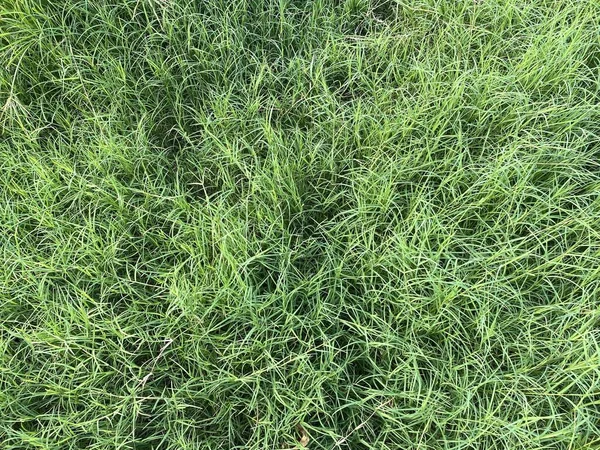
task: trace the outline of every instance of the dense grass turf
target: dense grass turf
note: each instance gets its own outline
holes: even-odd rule
[[[73,0],[0,0],[0,449],[234,449],[594,449],[600,447],[600,3],[596,0]]]

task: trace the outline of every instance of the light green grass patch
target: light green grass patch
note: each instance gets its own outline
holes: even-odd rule
[[[0,449],[48,449],[408,449],[595,449],[600,445],[600,111],[599,103],[600,5],[596,0],[268,0],[74,0],[0,0]]]

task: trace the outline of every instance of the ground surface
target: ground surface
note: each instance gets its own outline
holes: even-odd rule
[[[600,4],[595,0],[312,0],[74,0],[0,0],[0,449],[282,449],[592,449],[600,447]]]

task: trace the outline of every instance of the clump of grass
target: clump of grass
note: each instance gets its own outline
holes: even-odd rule
[[[600,110],[599,106],[600,6],[595,0],[417,0],[266,0],[96,0],[92,1],[0,0],[0,251],[0,449],[292,449],[592,449],[600,446]]]

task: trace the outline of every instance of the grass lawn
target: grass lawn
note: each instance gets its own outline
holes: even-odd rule
[[[600,448],[600,0],[0,0],[0,450],[195,450],[203,449],[576,450]]]

